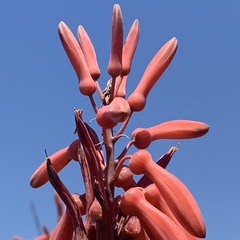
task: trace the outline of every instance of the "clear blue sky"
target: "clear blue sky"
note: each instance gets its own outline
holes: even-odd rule
[[[0,122],[1,150],[0,184],[1,188],[0,207],[0,240],[9,240],[14,234],[32,240],[37,234],[30,208],[30,201],[35,203],[41,223],[52,229],[56,222],[56,214],[53,198],[53,190],[49,183],[40,189],[32,189],[29,185],[29,180],[36,167],[45,159],[44,148],[51,154],[67,145],[77,137],[73,135],[74,125],[73,108],[84,108],[84,119],[89,122],[94,116],[87,99],[79,94],[76,77],[59,40],[57,29],[58,24],[62,19],[75,34],[79,24],[84,26],[95,46],[101,71],[100,83],[103,87],[108,79],[107,68],[110,47],[111,12],[114,3],[120,3],[123,15],[125,36],[135,18],[139,19],[141,31],[139,43],[128,82],[128,95],[134,89],[148,63],[157,51],[166,41],[175,36],[179,42],[178,50],[172,63],[150,94],[146,108],[143,112],[135,114],[126,132],[129,136],[135,127],[146,127],[172,119],[192,119],[208,123],[212,127],[207,135],[199,139],[176,141],[158,141],[151,145],[150,150],[155,160],[171,147],[180,143],[180,147],[172,160],[168,169],[181,179],[193,193],[202,211],[207,227],[207,239],[214,240],[239,239],[240,233],[240,123],[240,66],[240,41],[239,16],[240,4],[238,0],[227,1],[136,1],[63,1],[3,0],[0,4],[0,103],[1,115]],[[83,192],[78,164],[72,163],[59,175],[72,192]],[[96,129],[96,123],[91,124]]]

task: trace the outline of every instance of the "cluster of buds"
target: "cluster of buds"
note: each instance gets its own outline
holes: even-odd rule
[[[178,147],[172,147],[155,162],[146,148],[154,141],[160,139],[186,139],[200,137],[208,132],[209,126],[205,123],[189,120],[172,120],[147,128],[136,128],[132,133],[131,139],[120,152],[119,156],[115,156],[115,149],[117,141],[123,136],[125,129],[133,113],[144,109],[149,92],[166,69],[175,55],[177,48],[177,38],[172,38],[158,51],[147,67],[134,91],[127,98],[125,89],[133,58],[139,38],[139,20],[134,21],[124,43],[123,38],[123,24],[120,6],[115,4],[113,8],[112,19],[111,49],[108,67],[108,72],[111,78],[108,82],[106,88],[102,91],[99,83],[100,73],[94,48],[83,26],[78,26],[78,41],[64,22],[60,22],[58,30],[62,44],[79,80],[79,89],[81,94],[89,97],[91,105],[96,115],[96,121],[101,129],[101,140],[96,133],[83,119],[83,110],[74,110],[76,128],[75,132],[79,137],[68,146],[58,151],[46,159],[33,174],[30,180],[30,184],[33,188],[37,188],[50,181],[58,196],[65,205],[65,210],[59,214],[59,220],[55,228],[43,235],[41,239],[60,240],[96,240],[125,240],[148,240],[172,240],[197,239],[206,237],[205,224],[199,208],[193,196],[184,184],[175,176],[165,169]],[[85,194],[70,193],[57,174],[72,160],[76,161],[80,166],[85,188]],[[101,106],[97,107],[94,98],[96,94],[100,96]],[[116,196],[115,187],[123,189],[124,193]],[[137,149],[133,154],[127,154],[132,145]],[[134,174],[142,176],[139,181],[135,181]]]

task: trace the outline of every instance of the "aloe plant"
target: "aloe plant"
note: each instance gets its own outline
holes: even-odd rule
[[[131,138],[117,157],[115,151],[119,139],[123,136],[126,127],[134,112],[142,111],[146,106],[147,98],[149,93],[171,62],[177,50],[178,43],[175,37],[171,39],[160,49],[146,68],[136,88],[130,95],[126,96],[127,79],[131,69],[131,64],[138,42],[140,30],[138,19],[134,21],[125,41],[123,39],[123,23],[122,14],[119,4],[113,6],[111,48],[108,67],[110,78],[103,91],[98,82],[101,76],[96,54],[92,43],[82,25],[78,27],[78,41],[64,22],[59,23],[58,32],[63,46],[78,79],[80,93],[88,98],[96,116],[96,120],[101,130],[100,137],[83,119],[83,110],[74,110],[77,138],[66,147],[47,157],[45,161],[39,166],[30,179],[30,185],[34,188],[42,187],[49,180],[56,192],[56,203],[58,207],[59,220],[54,229],[36,238],[41,239],[61,240],[94,239],[116,240],[125,239],[166,239],[173,240],[205,238],[206,234],[205,224],[199,208],[193,196],[183,183],[175,176],[165,169],[178,147],[173,147],[155,162],[147,150],[152,141],[160,139],[186,139],[200,137],[208,132],[210,126],[201,122],[189,120],[173,120],[145,128],[139,128],[133,129]],[[85,188],[85,194],[71,194],[57,174],[71,161],[76,161],[80,166]],[[132,145],[139,149],[134,154],[127,154]],[[140,181],[135,181],[134,174],[144,174]],[[125,193],[117,195],[115,189],[121,187]],[[101,106],[97,107],[96,98],[100,98]],[[65,206],[64,212],[60,209],[63,202]],[[128,165],[125,160],[129,160]]]

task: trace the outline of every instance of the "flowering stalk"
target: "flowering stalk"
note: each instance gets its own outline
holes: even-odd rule
[[[117,157],[114,153],[118,141],[123,135],[132,114],[137,111],[142,111],[146,105],[147,97],[152,88],[171,62],[177,50],[177,38],[173,38],[166,43],[151,60],[135,90],[126,98],[126,91],[127,79],[130,72],[133,56],[136,49],[139,37],[139,21],[135,20],[123,44],[123,21],[120,6],[116,4],[113,6],[111,48],[108,69],[110,78],[105,89],[102,90],[99,83],[100,73],[94,48],[90,39],[83,27],[79,25],[78,32],[79,43],[64,22],[59,23],[59,35],[63,46],[78,78],[80,92],[89,97],[91,105],[96,115],[96,121],[101,129],[101,140],[91,127],[83,121],[83,110],[74,110],[77,139],[66,147],[58,151],[46,159],[33,174],[30,181],[32,187],[37,188],[43,185],[49,180],[57,193],[58,222],[54,230],[49,233],[50,239],[65,239],[69,240],[86,239],[95,240],[166,239],[172,240],[205,238],[206,233],[204,221],[199,208],[192,194],[180,180],[165,169],[178,147],[172,147],[155,163],[146,149],[152,142],[161,139],[186,139],[200,137],[208,132],[210,126],[201,122],[186,120],[172,120],[145,128],[136,128],[132,133],[132,137]],[[58,172],[72,160],[77,162],[81,171],[85,188],[85,194],[71,194],[58,176]],[[128,151],[133,145],[140,150],[131,155],[127,155]],[[120,196],[115,193],[116,186],[126,191]],[[96,108],[95,95],[100,97],[101,106]],[[137,183],[134,178],[134,174],[144,174]],[[67,207],[62,212],[60,199]],[[129,164],[125,162],[130,158]]]

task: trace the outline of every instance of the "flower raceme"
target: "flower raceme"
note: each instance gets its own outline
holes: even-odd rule
[[[35,171],[30,180],[30,185],[36,189],[49,181],[56,191],[59,207],[59,198],[65,204],[65,210],[60,212],[57,225],[48,235],[51,240],[103,239],[110,240],[151,239],[155,240],[164,239],[175,240],[204,238],[206,234],[204,221],[196,201],[185,185],[176,177],[165,169],[178,147],[172,147],[154,163],[150,153],[146,149],[152,142],[161,139],[185,139],[201,137],[208,132],[210,126],[201,122],[189,120],[172,120],[145,128],[137,128],[132,131],[132,137],[120,153],[119,156],[115,156],[115,148],[120,137],[124,136],[124,131],[134,112],[142,111],[146,105],[148,95],[155,84],[170,64],[176,52],[178,43],[176,38],[170,39],[157,53],[146,68],[135,90],[126,98],[126,91],[127,81],[139,37],[140,29],[138,19],[133,22],[125,41],[123,41],[123,20],[120,6],[116,3],[113,8],[112,19],[112,25],[111,48],[108,66],[108,71],[110,78],[105,89],[101,89],[99,82],[100,72],[95,51],[92,43],[84,28],[80,25],[77,31],[78,41],[64,22],[59,23],[58,32],[64,49],[77,75],[80,93],[89,97],[90,103],[96,115],[95,119],[101,130],[101,139],[96,133],[83,119],[83,110],[74,110],[77,139],[66,147],[49,156]],[[71,193],[57,175],[73,159],[80,167],[86,192],[80,195]],[[134,145],[138,150],[131,155],[127,155],[128,151]],[[123,189],[123,194],[116,195],[115,187]],[[143,174],[139,181],[135,180],[134,175]],[[100,108],[96,103],[96,94],[100,99]]]

